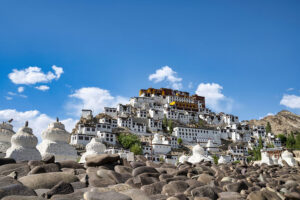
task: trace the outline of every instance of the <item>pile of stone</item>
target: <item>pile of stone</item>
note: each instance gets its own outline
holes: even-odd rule
[[[300,199],[300,175],[298,166],[292,167],[283,161],[284,166],[275,165],[269,166],[265,164],[260,165],[248,165],[244,163],[226,164],[216,165],[209,161],[203,160],[197,163],[193,163],[186,161],[176,166],[164,163],[154,163],[146,159],[142,156],[136,156],[136,161],[129,162],[116,154],[92,154],[87,156],[85,164],[80,164],[74,161],[65,161],[55,162],[54,156],[45,156],[42,160],[38,161],[33,160],[22,162],[17,162],[13,159],[9,158],[0,158],[0,199],[7,200],[22,200],[26,199],[35,200],[49,199],[60,200],[78,200],[82,199],[89,200],[206,200],[212,199],[229,200],[243,199],[254,200]],[[202,150],[197,147],[194,151],[198,150]]]

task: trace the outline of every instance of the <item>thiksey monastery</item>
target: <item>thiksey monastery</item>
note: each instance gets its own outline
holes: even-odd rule
[[[36,138],[27,124],[15,134],[9,121],[0,124],[0,156],[13,157],[17,160],[25,160],[23,152],[32,152],[32,157],[35,153],[37,160],[49,154],[57,154],[58,159],[80,160],[81,164],[85,162],[85,157],[94,154],[117,153],[122,157],[133,161],[134,155],[128,149],[124,149],[118,140],[119,134],[135,134],[140,140],[142,152],[146,158],[155,162],[165,162],[174,164],[187,161],[193,163],[201,161],[213,161],[216,157],[219,163],[227,163],[237,161],[247,161],[249,151],[259,145],[259,140],[263,142],[262,159],[261,163],[274,164],[281,164],[283,160],[292,165],[294,161],[289,152],[283,152],[281,141],[271,133],[267,133],[264,126],[251,126],[245,121],[240,122],[238,117],[230,114],[213,112],[205,106],[205,97],[190,94],[186,92],[164,88],[157,89],[149,88],[139,90],[139,96],[131,98],[127,105],[119,104],[115,107],[104,107],[103,112],[95,115],[90,109],[83,109],[80,120],[78,121],[71,134],[67,133],[63,124],[59,121],[51,123],[43,133],[43,141],[36,149],[37,142]],[[21,137],[28,139],[27,144],[21,141]]]

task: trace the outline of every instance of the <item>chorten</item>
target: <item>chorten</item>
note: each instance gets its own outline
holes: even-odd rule
[[[60,162],[58,161],[70,160],[77,161],[77,152],[74,147],[72,147],[69,143],[70,133],[69,133],[65,130],[65,126],[57,119],[57,121],[49,124],[47,129],[42,133],[42,137],[43,141],[37,147],[41,154],[43,158],[44,157],[48,155],[54,155],[55,157],[55,161]]]
[[[4,153],[5,154],[7,150],[11,145],[11,137],[16,133],[13,131],[13,127],[10,123],[6,122],[2,122],[4,123],[0,124],[0,153]],[[13,120],[8,121],[10,122]]]
[[[282,160],[284,160],[289,166],[293,167],[297,166],[297,162],[294,158],[292,153],[286,150],[281,154]]]
[[[200,163],[198,162],[205,161],[212,161],[211,159],[205,156],[205,152],[203,148],[198,144],[193,147],[193,154],[190,158],[189,156],[188,162],[192,163],[193,164]]]
[[[80,160],[80,163],[85,163],[86,161],[86,157],[91,155],[95,155],[104,154],[104,153],[106,149],[106,147],[102,142],[100,138],[93,138],[86,146],[86,151],[82,156]]]
[[[205,147],[207,148],[205,149],[209,152],[218,152],[219,151],[217,146],[213,143],[211,139],[209,139]]]
[[[152,144],[162,144],[162,141],[159,134],[155,133],[157,134],[154,134],[154,137],[152,141]]]
[[[17,133],[12,136],[11,139],[11,146],[6,152],[6,157],[15,159],[17,161],[38,160],[41,160],[41,155],[39,151],[36,148],[38,141],[37,137],[33,134],[32,129],[28,127],[28,122],[26,122],[24,127],[20,128]]]

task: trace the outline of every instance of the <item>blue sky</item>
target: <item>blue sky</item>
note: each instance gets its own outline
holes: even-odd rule
[[[114,105],[118,102],[125,102],[129,97],[137,96],[140,88],[157,87],[176,87],[188,92],[208,95],[208,104],[213,110],[228,112],[237,115],[242,119],[260,118],[270,113],[276,113],[285,108],[300,115],[300,85],[299,81],[300,67],[300,1],[294,1],[173,1],[138,1],[0,1],[0,119],[5,120],[10,117],[18,118],[14,124],[18,126],[23,123],[22,119],[27,118],[34,123],[41,122],[42,125],[31,125],[38,129],[46,124],[57,116],[64,120],[71,127],[78,117],[80,108],[90,106],[96,113],[104,106]],[[52,78],[42,76],[36,77],[27,76],[28,81],[18,81],[8,78],[14,69],[25,72],[31,66],[40,71],[38,75],[52,73]],[[50,88],[43,91],[36,88],[42,85]],[[53,65],[64,71],[56,74]],[[20,73],[17,79],[23,79]],[[155,77],[150,80],[151,73]]]

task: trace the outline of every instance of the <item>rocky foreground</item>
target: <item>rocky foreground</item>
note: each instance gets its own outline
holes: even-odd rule
[[[235,164],[227,164],[215,165],[208,162],[199,163],[194,165],[187,163],[181,164],[176,167],[169,164],[158,164],[148,161],[143,156],[137,156],[137,161],[131,162],[122,159],[117,155],[110,155],[104,154],[92,157],[88,157],[85,165],[79,164],[73,161],[64,161],[57,163],[54,162],[54,157],[48,157],[41,161],[33,161],[17,163],[12,159],[4,158],[0,158],[0,198],[4,200],[40,200],[44,199],[67,200],[75,200],[79,199],[92,200],[157,200],[181,200],[190,199],[197,200],[220,199],[278,200],[283,199],[300,199],[300,180],[299,167],[279,166],[266,166],[268,165],[257,166],[247,165],[243,163]]]

